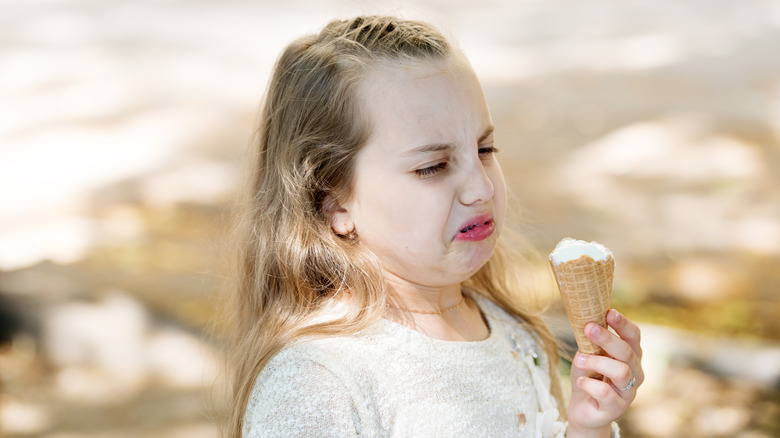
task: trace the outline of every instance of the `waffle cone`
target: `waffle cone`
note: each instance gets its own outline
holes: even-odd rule
[[[584,255],[577,259],[564,262],[557,265],[551,263],[564,305],[573,330],[579,351],[583,353],[603,355],[603,350],[587,338],[584,332],[584,327],[590,322],[595,322],[606,329],[606,316],[611,304],[612,287],[614,271],[614,259],[610,254],[605,261],[595,261],[590,256]]]

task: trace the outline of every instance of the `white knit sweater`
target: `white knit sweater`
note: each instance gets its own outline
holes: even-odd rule
[[[564,437],[566,425],[560,421],[556,403],[551,394],[546,355],[529,332],[504,311],[486,298],[473,295],[489,324],[490,336],[483,341],[461,342],[437,340],[402,325],[383,319],[371,328],[356,335],[308,341],[289,346],[276,355],[260,374],[248,402],[243,431],[245,437]]]

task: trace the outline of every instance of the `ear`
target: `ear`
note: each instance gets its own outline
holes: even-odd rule
[[[348,210],[341,206],[334,196],[332,194],[328,194],[323,201],[323,209],[326,217],[330,224],[331,229],[337,234],[343,236],[347,236],[354,231],[355,227],[354,223]]]

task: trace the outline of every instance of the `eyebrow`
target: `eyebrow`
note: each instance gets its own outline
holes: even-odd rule
[[[455,145],[448,143],[434,143],[417,147],[403,153],[403,156],[413,156],[433,152],[450,151],[455,149]],[[493,134],[494,130],[494,126],[490,125],[479,138],[477,142],[481,143]]]

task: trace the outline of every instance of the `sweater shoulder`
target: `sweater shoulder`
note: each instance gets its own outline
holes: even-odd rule
[[[244,437],[265,436],[322,436],[317,433],[324,433],[328,436],[354,436],[359,432],[360,424],[353,391],[340,373],[335,372],[331,364],[318,358],[315,350],[307,342],[286,347],[276,354],[257,377],[249,398],[244,418]]]

